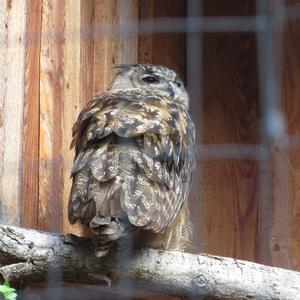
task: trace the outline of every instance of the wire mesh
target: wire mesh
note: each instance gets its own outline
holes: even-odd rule
[[[288,135],[286,122],[282,108],[281,90],[283,55],[283,34],[284,28],[288,22],[300,20],[300,4],[286,6],[283,0],[256,0],[256,11],[254,15],[248,16],[202,16],[202,1],[196,0],[187,0],[187,17],[181,18],[159,18],[135,21],[127,19],[128,14],[123,16],[120,24],[82,29],[82,37],[87,39],[91,37],[108,36],[120,37],[126,39],[139,35],[162,33],[186,33],[186,47],[187,51],[186,60],[187,86],[191,100],[192,111],[197,112],[196,130],[201,133],[203,118],[203,102],[208,100],[203,98],[203,46],[202,37],[203,33],[228,32],[251,32],[256,35],[257,47],[259,94],[259,99],[261,114],[259,129],[260,135],[258,144],[229,143],[205,145],[201,140],[197,139],[196,156],[198,162],[227,159],[240,160],[253,160],[259,163],[259,210],[260,215],[259,220],[260,239],[258,243],[259,261],[270,262],[269,241],[272,237],[271,223],[274,219],[272,208],[273,194],[273,175],[278,178],[283,177],[287,179],[288,175],[287,165],[278,154],[273,160],[272,151],[274,147],[285,153],[300,149],[300,135]],[[288,180],[281,180],[280,182],[286,194],[279,196],[290,198],[289,184]],[[118,259],[125,260],[129,257],[132,246],[129,240],[127,247],[127,251],[122,253]],[[56,270],[57,274],[49,267],[49,282],[54,278],[60,277],[59,269]],[[124,273],[123,284],[129,291],[133,287]],[[128,9],[125,1],[120,1],[120,9],[125,11]],[[125,58],[130,56],[130,46],[123,49]],[[60,291],[53,295],[48,295],[48,298],[61,298]],[[291,208],[287,207],[282,213],[289,214]],[[202,173],[198,170],[195,176],[199,178]],[[201,200],[196,211],[201,211]],[[130,292],[124,298],[131,299]],[[39,34],[31,31],[32,36]],[[289,227],[288,223],[281,226]]]
[[[283,56],[283,29],[288,22],[300,19],[300,5],[285,5],[284,1],[278,0],[256,0],[256,13],[251,16],[202,16],[202,1],[187,0],[187,18],[161,18],[127,22],[121,26],[117,25],[107,28],[95,28],[95,35],[113,35],[127,37],[138,34],[138,35],[159,33],[183,33],[187,34],[186,46],[187,50],[187,86],[192,102],[192,111],[197,111],[197,119],[196,126],[198,131],[202,130],[203,101],[209,101],[203,98],[203,78],[202,53],[203,49],[202,38],[202,33],[229,32],[252,32],[256,34],[258,60],[259,94],[261,113],[259,144],[254,145],[244,144],[215,144],[204,145],[198,137],[196,153],[198,161],[230,159],[239,160],[254,160],[259,162],[259,224],[260,236],[258,254],[258,259],[263,262],[270,262],[269,241],[273,238],[270,229],[274,220],[272,208],[273,196],[273,171],[277,177],[288,174],[287,165],[278,157],[272,160],[272,149],[277,148],[285,152],[293,151],[300,147],[300,136],[289,136],[286,131],[286,124],[284,114],[281,108],[282,103],[281,94],[281,85]],[[286,194],[280,196],[289,198],[288,180],[282,180],[281,184]],[[198,170],[196,177],[202,176]],[[196,211],[201,211],[201,203]],[[289,208],[285,211],[289,214]],[[288,227],[288,223],[282,226]]]

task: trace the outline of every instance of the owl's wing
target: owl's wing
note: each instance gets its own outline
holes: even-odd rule
[[[73,128],[73,146],[76,146],[76,154],[72,173],[73,183],[69,205],[69,218],[72,223],[78,218],[87,223],[91,223],[95,226],[105,224],[112,217],[126,216],[132,225],[152,230],[156,232],[163,232],[176,216],[183,203],[187,198],[191,182],[192,172],[195,166],[194,147],[194,126],[185,108],[167,99],[134,93],[113,95],[103,94],[91,102],[80,115]]]

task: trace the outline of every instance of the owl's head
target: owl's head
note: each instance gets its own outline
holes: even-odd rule
[[[126,91],[134,89],[142,90],[153,93],[153,94],[173,99],[174,101],[179,102],[187,106],[189,99],[186,90],[182,81],[174,71],[166,67],[160,65],[142,64],[124,64],[117,66],[118,71],[109,87],[109,91],[115,92]]]

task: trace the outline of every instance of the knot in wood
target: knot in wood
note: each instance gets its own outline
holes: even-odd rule
[[[197,275],[194,280],[195,283],[197,287],[205,287],[207,284],[207,280],[205,276],[200,274],[201,275]]]

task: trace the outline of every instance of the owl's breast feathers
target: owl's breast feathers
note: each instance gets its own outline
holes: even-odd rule
[[[114,240],[126,235],[134,227],[139,227],[159,233],[164,232],[176,216],[182,205],[187,199],[191,182],[192,172],[195,167],[194,145],[195,141],[194,125],[189,116],[187,107],[174,102],[170,99],[139,92],[132,91],[121,93],[104,93],[96,96],[80,114],[73,128],[73,141],[71,147],[75,146],[76,152],[72,173],[73,183],[69,201],[69,219],[72,224],[78,219],[90,226],[95,234],[105,241]]]

